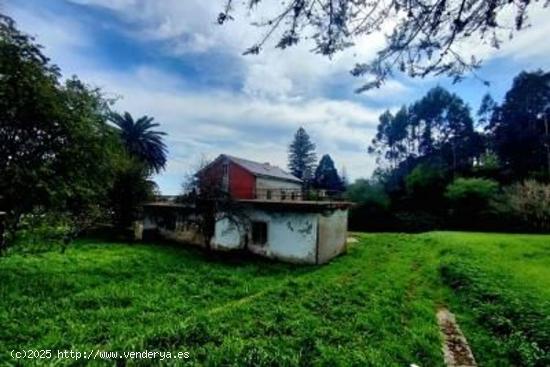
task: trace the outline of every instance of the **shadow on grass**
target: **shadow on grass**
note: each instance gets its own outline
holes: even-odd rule
[[[161,238],[160,236],[151,236],[141,241],[137,240],[131,240],[126,230],[123,232],[112,229],[108,230],[103,229],[101,231],[89,232],[78,240],[78,243],[83,245],[90,244],[96,245],[100,243],[107,245],[112,244],[122,244],[130,246],[145,246],[158,247],[159,249],[172,251],[189,259],[195,261],[219,265],[227,267],[239,268],[253,266],[257,267],[256,273],[275,275],[291,272],[297,275],[313,272],[321,268],[323,266],[307,264],[297,264],[285,263],[278,260],[266,258],[242,249],[219,251],[206,248],[191,244],[187,244]]]

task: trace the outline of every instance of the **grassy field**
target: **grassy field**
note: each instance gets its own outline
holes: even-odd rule
[[[434,232],[418,235],[396,234],[361,234],[345,255],[324,266],[295,266],[254,259],[221,259],[187,248],[143,244],[139,245],[80,241],[63,253],[52,251],[36,254],[14,254],[0,260],[0,365],[17,363],[8,355],[11,350],[29,349],[127,351],[189,351],[190,359],[155,361],[160,365],[277,365],[300,366],[314,365],[337,366],[437,366],[442,365],[441,343],[435,317],[438,307],[445,306],[454,311],[480,366],[548,365],[550,337],[550,236]],[[59,360],[41,360],[45,366],[53,363],[83,365],[89,361]],[[127,360],[129,365],[152,365],[152,360]],[[90,365],[114,364],[97,360]]]

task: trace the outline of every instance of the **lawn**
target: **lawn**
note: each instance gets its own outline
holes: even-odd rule
[[[480,366],[548,365],[550,344],[550,236],[441,232],[421,234],[359,234],[347,253],[325,266],[297,266],[249,258],[210,256],[193,249],[166,245],[110,243],[88,240],[79,241],[64,252],[57,251],[29,254],[13,254],[0,260],[0,365],[18,363],[9,356],[10,350],[35,349],[95,351],[152,351],[189,352],[189,360],[154,360],[158,365],[243,365],[408,366],[412,363],[422,366],[442,366],[441,342],[435,316],[438,307],[445,306],[454,312]],[[90,361],[53,359],[37,362],[82,365]],[[129,365],[152,365],[152,360],[131,359]],[[90,365],[113,365],[113,361],[95,360]]]

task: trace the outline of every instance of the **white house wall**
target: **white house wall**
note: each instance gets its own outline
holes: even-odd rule
[[[308,263],[316,263],[317,215],[313,213],[287,212],[273,212],[257,209],[251,209],[248,214],[251,221],[262,221],[267,223],[267,243],[263,245],[254,244],[249,240],[248,247],[251,252],[268,257],[291,262]]]
[[[246,234],[245,228],[239,228],[239,226],[232,221],[227,218],[222,218],[216,222],[214,236],[210,241],[212,249],[227,250],[233,250],[240,249],[244,248],[244,238]]]
[[[256,195],[258,199],[266,199],[266,194],[267,190],[272,190],[271,199],[276,200],[281,200],[281,190],[288,190],[290,191],[295,190],[297,195],[299,195],[299,190],[301,189],[301,185],[302,184],[283,180],[267,178],[263,177],[256,177]],[[286,200],[290,199],[288,194]]]
[[[245,249],[256,254],[289,262],[314,264],[326,262],[345,250],[347,227],[347,209],[341,210],[336,209],[312,212],[293,211],[261,208],[252,205],[245,209],[242,217],[247,221],[238,226],[227,218],[222,217],[216,222],[214,235],[210,242],[211,248],[217,250],[230,250]],[[144,227],[150,230],[154,228],[162,237],[184,243],[204,246],[204,238],[196,226],[194,214],[178,215],[174,228],[164,227],[154,215],[149,215],[145,214]],[[265,244],[252,244],[251,227],[250,222],[254,221],[266,222],[267,226],[267,240]]]
[[[262,245],[253,243],[248,226],[237,226],[226,218],[216,222],[215,235],[211,242],[212,248],[223,250],[243,249],[246,245],[251,252],[264,256],[292,262],[307,263],[316,263],[317,213],[271,212],[253,208],[247,210],[245,216],[250,222],[259,221],[267,223],[267,243]]]
[[[346,250],[347,230],[348,210],[334,210],[319,214],[318,249],[317,262],[320,264],[324,263],[328,261]]]

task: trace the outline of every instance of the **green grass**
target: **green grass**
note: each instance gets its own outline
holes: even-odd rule
[[[17,363],[8,356],[12,349],[58,349],[120,351],[188,351],[190,356],[185,365],[403,366],[415,363],[421,366],[442,366],[441,344],[434,314],[439,306],[446,306],[455,313],[480,365],[485,366],[523,365],[548,366],[550,333],[550,236],[438,232],[417,235],[397,234],[362,234],[345,255],[324,266],[296,266],[248,258],[224,260],[222,256],[212,257],[191,249],[156,245],[137,245],[80,241],[63,253],[52,251],[36,254],[16,254],[0,259],[0,365]],[[42,364],[85,365],[83,360],[42,360]],[[129,365],[151,365],[151,360],[128,360]],[[183,364],[177,360],[155,361],[158,365]],[[94,361],[91,365],[113,365],[113,361],[106,362]]]

